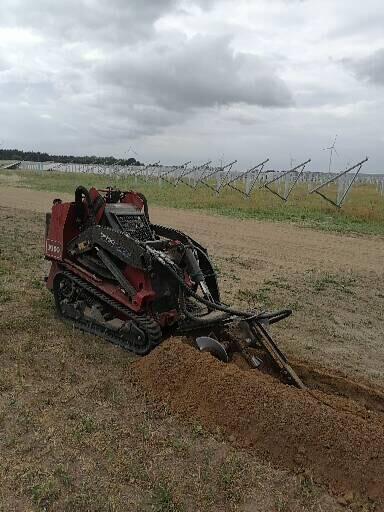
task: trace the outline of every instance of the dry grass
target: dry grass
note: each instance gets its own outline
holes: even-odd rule
[[[220,432],[210,436],[199,425],[183,423],[172,415],[160,404],[152,403],[145,397],[132,379],[130,370],[132,359],[128,354],[99,339],[72,331],[54,318],[52,299],[42,284],[45,272],[42,252],[44,215],[2,209],[0,216],[1,249],[0,270],[0,345],[2,370],[0,377],[0,510],[4,512],[39,511],[155,511],[160,512],[193,511],[333,511],[341,508],[327,492],[315,484],[307,474],[293,475],[272,467],[223,441]],[[354,510],[368,510],[365,504],[353,504]]]
[[[384,388],[384,348],[383,344],[384,318],[383,302],[384,294],[384,275],[380,272],[371,272],[335,271],[315,268],[288,272],[284,269],[278,270],[272,267],[268,277],[261,278],[257,272],[252,272],[252,263],[241,257],[235,255],[231,257],[214,257],[219,268],[224,302],[234,303],[239,307],[258,310],[289,308],[293,309],[293,315],[285,321],[275,325],[273,329],[281,346],[291,357],[303,359],[339,371],[346,376],[358,380],[369,382]]]

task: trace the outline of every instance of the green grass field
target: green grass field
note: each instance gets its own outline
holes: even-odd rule
[[[83,174],[52,172],[12,171],[0,170],[0,185],[8,185],[31,188],[31,189],[73,193],[76,186],[81,184],[87,187],[94,186],[100,188],[110,185],[123,189],[135,189],[145,193],[151,205],[208,211],[217,214],[240,218],[251,218],[262,220],[294,222],[306,227],[339,232],[384,235],[384,200],[373,185],[357,185],[352,189],[344,206],[340,210],[334,207],[315,194],[308,194],[308,187],[305,183],[296,187],[286,203],[266,190],[255,189],[248,201],[239,193],[228,188],[224,189],[218,196],[212,191],[201,185],[194,191],[185,185],[173,186],[163,182],[160,187],[157,181],[146,181],[142,178],[122,178]],[[327,194],[336,197],[336,186],[327,188]]]

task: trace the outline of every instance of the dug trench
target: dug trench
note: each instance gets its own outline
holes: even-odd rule
[[[238,447],[250,451],[278,467],[309,473],[314,480],[327,486],[336,494],[352,493],[367,497],[376,503],[378,507],[384,507],[384,435],[383,394],[366,386],[351,381],[318,368],[312,369],[301,363],[296,363],[295,368],[309,387],[308,391],[284,384],[269,375],[253,370],[245,369],[237,357],[231,364],[222,363],[209,354],[200,352],[180,338],[173,338],[163,343],[147,356],[134,363],[133,377],[137,385],[143,388],[149,396],[164,403],[175,413],[189,421],[197,422],[212,432],[220,431],[228,440]]]

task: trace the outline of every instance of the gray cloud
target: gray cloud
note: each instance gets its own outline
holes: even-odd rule
[[[139,38],[144,38],[153,32],[153,23],[165,13],[170,11],[177,4],[177,0],[69,0],[52,2],[51,0],[35,0],[28,6],[27,0],[2,0],[0,25],[22,26],[41,31],[53,39],[67,41],[97,41],[102,44],[135,41]]]
[[[64,153],[123,154],[132,143],[143,161],[163,159],[164,163],[195,158],[208,159],[223,154],[247,165],[259,160],[258,155],[271,156],[274,165],[286,165],[291,154],[298,159],[301,152],[318,159],[326,165],[326,155],[321,150],[337,132],[339,153],[349,160],[374,151],[371,165],[384,166],[380,120],[384,114],[381,88],[370,87],[370,83],[383,84],[383,49],[365,58],[359,57],[382,47],[381,22],[384,18],[383,0],[365,0],[363,17],[360,4],[344,0],[323,0],[321,10],[313,2],[296,0],[237,0],[105,0],[1,0],[0,26],[0,140],[8,146]]]
[[[360,79],[366,80],[373,84],[384,85],[384,48],[382,48],[369,55],[366,57],[358,59],[344,59],[343,61],[344,65],[352,71]]]
[[[8,103],[15,103],[19,102],[34,103],[49,102],[50,100],[58,98],[59,94],[56,86],[52,81],[43,79],[26,82],[23,76],[21,77],[4,81],[3,84],[0,80],[0,103],[5,100]]]
[[[128,137],[156,134],[176,123],[182,123],[186,116],[193,116],[196,109],[217,108],[237,103],[270,107],[284,107],[292,104],[292,95],[286,83],[278,77],[272,65],[259,56],[246,52],[235,52],[231,47],[231,37],[227,35],[185,37],[182,33],[170,32],[162,37],[158,35],[142,42],[139,36],[154,35],[153,24],[162,15],[183,4],[172,0],[149,2],[114,0],[104,2],[100,0],[82,1],[69,0],[64,3],[52,3],[47,0],[36,0],[35,9],[25,9],[23,0],[14,0],[10,9],[6,10],[8,23],[22,23],[24,28],[45,29],[37,33],[50,40],[38,43],[37,52],[42,53],[47,46],[54,45],[55,53],[48,51],[48,57],[54,57],[42,70],[33,52],[24,66],[15,66],[10,74],[0,79],[0,94],[10,103],[32,103],[36,109],[51,109],[53,100],[63,102],[74,111],[73,118],[80,122],[80,111],[92,118],[102,113],[104,129],[116,135],[124,131]],[[66,44],[74,40],[73,50],[68,50],[51,42],[57,39],[65,39]],[[202,9],[213,8],[215,1],[201,0],[197,3]],[[96,51],[96,61],[84,59],[82,54]],[[88,127],[91,132],[100,134],[100,128],[91,122]],[[95,49],[90,45],[83,45],[86,38],[98,43]]]
[[[122,51],[115,54],[106,64],[99,66],[97,73],[103,83],[120,87],[130,96],[135,97],[147,104],[155,104],[173,111],[181,111],[193,108],[200,108],[241,103],[268,107],[285,106],[292,104],[292,96],[286,84],[276,74],[272,67],[266,63],[264,59],[250,53],[234,53],[230,46],[230,38],[225,36],[214,38],[198,37],[164,46],[156,47],[148,46],[138,52]]]

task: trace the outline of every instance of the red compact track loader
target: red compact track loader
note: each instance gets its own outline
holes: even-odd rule
[[[145,355],[170,335],[184,335],[192,340],[200,350],[208,351],[223,361],[228,361],[232,352],[240,352],[251,366],[262,371],[274,371],[283,381],[305,387],[269,334],[268,326],[291,315],[291,310],[258,313],[238,311],[221,303],[216,273],[205,248],[187,235],[175,229],[150,223],[146,198],[142,194],[131,191],[87,189],[79,185],[76,190],[74,202],[66,202],[56,199],[46,221],[45,257],[52,262],[46,286],[53,292],[57,313],[64,320],[83,331],[100,336],[138,355]]]

